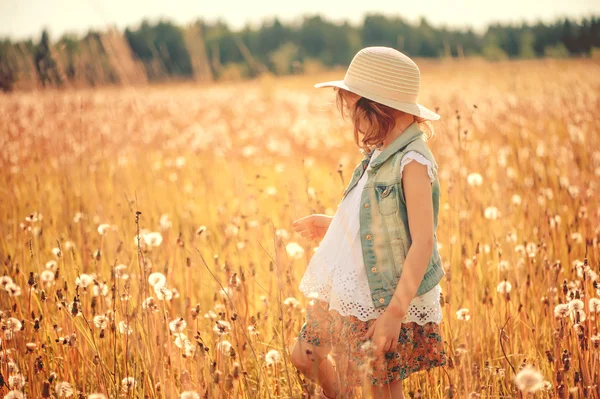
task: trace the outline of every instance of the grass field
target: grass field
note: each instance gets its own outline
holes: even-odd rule
[[[0,96],[0,255],[2,263],[0,302],[2,396],[9,398],[71,397],[94,398],[298,398],[315,387],[299,378],[289,360],[289,350],[303,322],[303,308],[310,302],[296,288],[317,244],[292,233],[291,221],[311,213],[334,213],[353,168],[361,157],[353,141],[351,127],[338,116],[331,91],[312,89],[313,82],[343,77],[343,71],[321,76],[261,79],[249,82],[202,86],[187,84],[22,93]],[[517,389],[514,376],[526,365],[532,365],[542,376],[526,371],[517,382],[540,389],[529,397],[600,398],[600,121],[600,63],[591,60],[490,62],[421,62],[424,88],[418,101],[443,115],[430,144],[439,165],[442,193],[438,237],[445,269],[443,335],[450,360],[446,368],[414,375],[405,382],[405,392],[420,398],[471,398],[528,397]]]

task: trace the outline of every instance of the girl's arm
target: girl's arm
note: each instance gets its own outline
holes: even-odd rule
[[[403,169],[402,180],[412,243],[407,254],[399,282],[388,307],[389,311],[394,315],[402,318],[406,313],[411,302],[414,297],[423,278],[433,251],[434,236],[433,225],[433,211],[431,183],[426,166],[417,162],[410,162]]]

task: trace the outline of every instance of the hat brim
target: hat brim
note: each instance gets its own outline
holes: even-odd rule
[[[332,87],[336,87],[344,89],[368,99],[407,113],[429,120],[440,120],[440,115],[419,104],[401,102],[371,94],[359,89],[350,87],[345,84],[343,80],[337,80],[335,81],[330,81],[318,83],[314,85],[315,88]]]

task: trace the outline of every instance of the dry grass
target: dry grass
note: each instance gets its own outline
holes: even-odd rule
[[[312,386],[302,382],[289,362],[289,349],[303,321],[304,299],[296,288],[316,244],[291,233],[291,221],[312,212],[333,214],[354,165],[360,160],[349,126],[342,124],[332,103],[333,93],[311,89],[314,82],[340,74],[307,78],[265,79],[247,83],[198,87],[187,85],[25,93],[0,96],[0,251],[2,266],[0,371],[6,384],[0,392],[24,390],[28,398],[82,396],[100,393],[112,398],[195,398],[191,390],[201,397],[298,398]],[[516,397],[515,375],[525,364],[532,364],[548,382],[532,397],[599,398],[600,343],[598,314],[600,245],[600,156],[599,113],[600,64],[590,61],[488,63],[423,63],[425,90],[420,100],[443,114],[431,145],[440,167],[442,203],[438,233],[447,276],[442,285],[445,298],[443,332],[450,360],[448,367],[412,376],[404,387],[418,397]],[[297,242],[305,251],[292,250]]]

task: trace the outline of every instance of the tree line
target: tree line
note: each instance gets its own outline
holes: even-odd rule
[[[600,17],[591,17],[580,20],[561,19],[551,23],[491,24],[483,34],[477,34],[471,29],[458,29],[432,25],[423,17],[416,23],[411,23],[400,17],[390,17],[380,14],[367,14],[360,25],[332,22],[318,15],[304,17],[300,22],[284,24],[277,19],[264,20],[261,26],[254,28],[247,26],[240,30],[232,30],[224,21],[208,22],[199,20],[182,28],[166,20],[154,22],[144,21],[138,26],[121,32],[111,29],[105,32],[90,32],[82,38],[66,34],[53,43],[45,30],[37,42],[30,40],[14,42],[8,39],[0,40],[0,90],[25,89],[39,87],[86,86],[136,83],[182,79],[209,80],[253,77],[266,72],[281,75],[316,71],[340,65],[347,65],[358,50],[364,46],[378,45],[394,47],[413,57],[461,57],[482,56],[490,60],[521,58],[589,56],[600,48]]]

